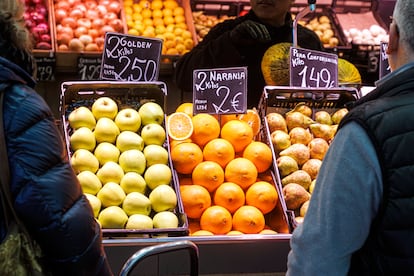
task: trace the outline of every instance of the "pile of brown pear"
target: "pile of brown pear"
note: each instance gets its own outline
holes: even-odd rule
[[[315,181],[324,158],[330,144],[336,133],[339,122],[348,111],[346,108],[340,108],[332,111],[312,109],[308,104],[302,102],[297,104],[294,108],[285,113],[271,112],[266,115],[266,120],[269,127],[271,140],[275,153],[285,201],[288,210],[294,211],[295,215],[295,219],[297,223],[301,222],[306,213],[311,195],[315,186]]]

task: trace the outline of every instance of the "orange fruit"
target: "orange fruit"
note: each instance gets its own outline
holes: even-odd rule
[[[179,180],[179,185],[191,185],[193,184],[192,179],[192,178],[187,175],[180,175],[178,176]]]
[[[221,137],[229,141],[233,145],[235,152],[239,152],[243,151],[248,144],[252,142],[253,138],[253,129],[249,126],[247,122],[239,120],[231,120],[224,124],[222,128],[220,133]]]
[[[230,142],[222,138],[216,138],[210,141],[204,146],[203,151],[204,160],[213,161],[217,162],[223,168],[232,160],[235,158],[235,153],[234,148]]]
[[[189,102],[185,102],[183,103],[182,103],[176,108],[176,112],[183,112],[185,113],[191,117],[193,117],[193,103]]]
[[[194,219],[198,219],[207,208],[211,206],[211,198],[210,194],[207,189],[202,186],[193,184],[195,185],[184,185],[180,186],[180,192],[182,200],[184,211],[188,217]]]
[[[267,214],[273,210],[277,204],[278,200],[278,194],[275,186],[265,181],[256,182],[248,188],[245,195],[246,199],[246,204],[257,207],[263,214]]]
[[[200,225],[202,230],[206,230],[211,232],[215,234],[225,234],[232,230],[232,216],[230,212],[225,208],[217,205],[214,205],[207,208],[203,213],[200,218]]]
[[[200,185],[204,187],[210,192],[214,192],[220,184],[224,183],[224,171],[222,167],[217,163],[213,161],[203,161],[195,166],[192,172],[192,178],[193,184]]]
[[[171,151],[176,145],[186,142],[192,142],[192,140],[191,139],[179,140],[174,140],[170,138],[169,140],[170,146]]]
[[[215,192],[213,197],[213,201],[215,205],[219,205],[226,208],[228,210],[233,214],[237,209],[245,204],[245,194],[242,188],[238,185],[232,182],[224,182],[217,188]]]
[[[189,234],[191,235],[195,232],[201,230],[200,223],[199,225],[199,220],[197,219],[189,219],[188,222]]]
[[[256,167],[258,172],[260,173],[264,172],[269,169],[272,164],[273,160],[273,156],[271,148],[265,143],[260,141],[254,141],[247,145],[243,152],[243,157],[248,159],[254,163]]]
[[[170,137],[175,140],[185,140],[191,137],[193,130],[192,120],[190,116],[183,112],[174,112],[168,116],[167,123],[167,132]]]
[[[246,113],[238,115],[238,119],[247,122],[251,127],[253,131],[254,136],[255,136],[260,132],[261,124],[261,119],[255,107],[254,109],[247,109]]]
[[[220,127],[219,123],[215,117],[209,114],[205,113],[200,113],[192,116],[193,126],[193,133],[191,137],[194,143],[195,143],[202,147],[208,142],[214,139],[219,137],[220,133]]]
[[[219,115],[218,118],[220,122],[221,127],[222,126],[229,121],[233,120],[237,120],[238,119],[237,114],[221,114],[223,115]]]
[[[177,172],[183,174],[189,174],[194,170],[195,166],[203,161],[203,154],[201,148],[197,144],[190,142],[185,142],[177,145],[172,148],[170,156],[174,167]]]
[[[260,232],[264,229],[265,223],[265,219],[263,213],[257,208],[253,206],[248,205],[244,205],[237,210],[233,215],[232,219],[233,229],[234,230],[242,232],[246,234],[256,234]]]
[[[239,185],[243,190],[247,190],[252,184],[256,182],[256,179],[258,175],[257,169],[255,165],[248,159],[242,157],[238,157],[230,161],[227,165],[225,169],[225,182],[233,182]]]

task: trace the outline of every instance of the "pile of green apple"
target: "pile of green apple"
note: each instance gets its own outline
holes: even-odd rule
[[[172,173],[169,164],[169,154],[164,145],[166,141],[166,132],[163,124],[165,115],[163,109],[157,102],[145,102],[136,109],[130,106],[123,106],[121,110],[116,101],[109,97],[99,97],[89,106],[79,106],[68,114],[68,121],[71,129],[69,141],[72,155],[70,161],[85,195],[89,200],[94,211],[95,216],[103,229],[133,229],[176,228],[179,224],[178,218],[174,211],[177,205],[177,195],[171,185],[172,181]]]

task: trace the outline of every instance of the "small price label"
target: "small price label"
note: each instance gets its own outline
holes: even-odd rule
[[[160,59],[161,55],[162,43],[162,39],[148,38],[124,34],[107,32],[105,36],[105,43],[102,58],[102,62],[100,74],[101,79],[121,81],[154,81],[158,80]]]
[[[389,44],[385,42],[381,42],[380,47],[380,60],[379,75],[379,79],[383,78],[385,76],[392,71],[389,65],[387,51],[388,45]]]
[[[37,69],[37,80],[40,81],[51,81],[55,80],[55,69],[56,61],[55,57],[37,57],[35,58]]]
[[[303,87],[307,87],[330,88],[338,86],[338,59],[337,55],[323,52],[300,48],[290,47],[290,86]]]
[[[194,114],[200,113],[221,114],[245,113],[247,108],[247,67],[234,67],[232,68],[220,68],[212,69],[194,70],[193,75],[193,110]]]
[[[78,60],[78,70],[79,76],[81,80],[99,80],[100,76],[100,72],[101,68],[102,58],[100,57],[93,58],[89,57],[79,57]]]

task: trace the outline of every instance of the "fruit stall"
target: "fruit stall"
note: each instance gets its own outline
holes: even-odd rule
[[[378,1],[317,1],[317,10],[298,22],[317,32],[327,51],[338,54],[338,80],[343,86],[330,89],[305,88],[271,85],[265,87],[259,106],[241,114],[220,115],[194,112],[193,97],[177,89],[173,80],[174,64],[179,57],[201,41],[210,28],[225,19],[239,16],[249,9],[249,1],[179,0],[134,1],[130,0],[73,1],[53,0],[32,1],[25,17],[36,41],[34,53],[39,66],[37,90],[47,101],[56,115],[72,166],[102,228],[104,246],[114,273],[118,274],[126,260],[139,249],[168,242],[190,240],[199,247],[199,274],[254,275],[285,275],[290,234],[305,216],[320,165],[341,119],[347,111],[345,104],[361,97],[360,86],[371,85],[378,77],[379,42],[386,40],[386,27],[380,15]],[[98,79],[106,31],[163,39],[160,68],[158,80],[147,82],[108,81]],[[188,273],[191,262],[186,253],[177,251],[151,257],[143,262],[139,272],[148,275],[180,275]],[[307,5],[307,1],[296,1],[292,10],[294,16]],[[279,76],[268,75],[269,83]]]

